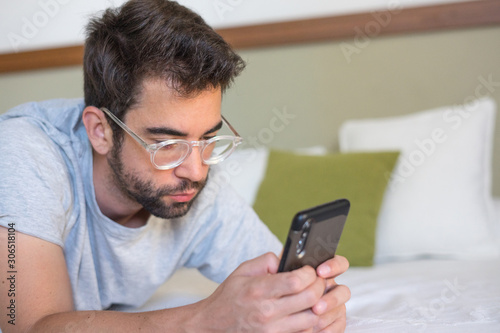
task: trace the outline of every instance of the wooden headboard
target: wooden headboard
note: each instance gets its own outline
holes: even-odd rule
[[[465,2],[403,9],[399,8],[389,9],[383,11],[283,22],[222,29],[217,30],[235,49],[246,49],[334,40],[339,40],[360,37],[364,34],[370,38],[374,38],[383,35],[409,33],[447,29],[467,28],[491,25],[500,25],[500,0],[480,0]],[[0,73],[67,66],[82,64],[83,45],[6,54],[0,54]]]

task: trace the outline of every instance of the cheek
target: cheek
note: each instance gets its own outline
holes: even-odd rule
[[[140,172],[142,173],[147,171],[152,172],[154,168],[150,161],[150,156],[149,152],[135,142],[131,142],[127,139],[123,144],[122,149],[120,155],[124,168],[131,172]]]

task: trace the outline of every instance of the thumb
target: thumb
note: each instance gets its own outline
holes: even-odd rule
[[[279,260],[277,256],[273,253],[269,252],[253,259],[247,261],[241,264],[234,272],[235,275],[250,276],[258,276],[277,273],[279,265]]]

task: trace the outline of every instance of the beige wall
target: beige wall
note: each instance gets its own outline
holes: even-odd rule
[[[224,98],[223,111],[251,145],[265,144],[277,148],[303,147],[315,145],[325,145],[333,150],[337,150],[337,134],[340,123],[349,118],[376,117],[409,113],[440,106],[461,104],[475,94],[481,78],[491,77],[496,84],[490,93],[500,107],[500,27],[494,27],[399,36],[382,37],[370,40],[358,40],[357,53],[353,53],[349,61],[342,52],[341,45],[355,47],[354,40],[253,50],[240,52],[248,63],[247,69]],[[0,111],[24,101],[61,97],[77,97],[82,95],[82,74],[79,68],[61,69],[12,74],[0,76]],[[500,134],[498,129],[495,134],[494,169],[494,194],[500,197]],[[280,119],[278,114],[293,114],[293,119]],[[500,130],[500,115],[496,127]]]
[[[490,75],[496,84],[491,95],[496,101],[500,111],[500,27],[496,27],[401,36],[382,37],[373,40],[348,62],[341,49],[341,42],[248,51],[241,53],[248,62],[247,69],[227,96],[224,105],[224,111],[235,125],[245,134],[255,137],[261,136],[271,146],[281,148],[324,144],[333,150],[337,150],[337,137],[339,125],[348,118],[376,117],[409,113],[441,106],[461,104],[474,95],[482,77],[487,79]],[[496,122],[494,157],[494,194],[500,197],[500,113]],[[275,115],[274,110],[284,110],[296,116],[282,132],[277,132],[271,137],[268,130]],[[354,45],[354,41],[343,41],[350,45]]]
[[[83,96],[83,73],[80,66],[78,67],[68,67],[56,69],[21,72],[0,75],[0,113],[1,113],[12,107],[25,102],[55,98],[74,98]]]

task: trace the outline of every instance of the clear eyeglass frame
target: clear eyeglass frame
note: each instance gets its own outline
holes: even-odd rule
[[[224,161],[234,151],[236,147],[242,143],[243,139],[229,122],[221,114],[222,122],[229,127],[234,136],[228,135],[221,135],[215,136],[207,140],[191,141],[180,139],[172,139],[152,144],[148,144],[145,140],[135,133],[124,123],[110,111],[104,107],[99,108],[136,141],[150,153],[150,159],[153,166],[160,170],[167,170],[172,169],[182,164],[187,157],[192,153],[193,147],[200,147],[200,155],[204,164],[209,165],[213,165]],[[155,158],[160,150],[164,150],[168,147],[174,147],[179,150],[179,157],[172,160],[171,162],[158,164]],[[216,155],[211,154],[206,158],[205,153],[211,153],[215,145],[222,142],[228,145],[222,152]]]

